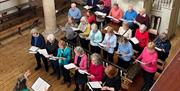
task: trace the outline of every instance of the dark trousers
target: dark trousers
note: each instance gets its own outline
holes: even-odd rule
[[[163,60],[161,61],[165,61],[167,58],[169,54],[170,53],[161,52],[163,51],[158,51],[156,50],[158,54],[158,59]]]
[[[130,65],[130,61],[124,61],[122,58],[118,57],[118,66],[119,66],[125,69],[129,69],[128,68]]]
[[[64,65],[59,66],[61,67],[62,74],[64,79],[63,78],[64,82],[66,82],[70,83],[71,82],[70,71],[65,68],[64,69]]]
[[[89,40],[83,39],[85,38],[80,38],[80,42],[82,47],[83,48],[87,50],[89,50]]]
[[[103,50],[103,57],[109,61],[112,62],[114,62],[113,57],[114,54],[112,53],[113,54],[106,52],[108,51]]]
[[[96,23],[98,27],[98,29],[100,29],[104,27],[105,25],[105,21],[103,22],[98,22]],[[101,25],[102,23],[102,27]]]
[[[133,49],[139,52],[138,54],[140,55],[142,52],[144,48],[141,47],[137,44],[133,44]]]
[[[46,72],[48,72],[49,68],[48,70],[48,62],[46,58],[42,55],[38,53],[36,53],[35,56],[37,64],[37,67],[41,67],[41,58],[43,62],[45,67]]]
[[[59,79],[60,75],[60,68],[58,60],[50,60],[50,62],[52,66],[53,72],[55,72],[55,73]]]
[[[154,80],[154,77],[155,73],[150,73],[144,70],[143,69],[143,74],[144,84],[142,88],[141,87],[141,91],[149,91],[149,90],[153,84]]]
[[[89,45],[91,46],[91,50],[89,50],[93,53],[97,53],[100,54],[101,49],[97,46],[95,46]]]

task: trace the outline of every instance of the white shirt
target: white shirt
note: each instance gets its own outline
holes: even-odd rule
[[[120,27],[118,31],[118,34],[121,35],[122,35],[127,38],[128,39],[132,38],[132,30],[130,29],[126,30],[122,27]],[[125,35],[123,35],[123,34],[124,34]]]

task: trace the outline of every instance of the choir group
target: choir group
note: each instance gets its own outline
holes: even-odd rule
[[[111,0],[87,0],[88,10],[84,10],[86,13],[82,13],[80,9],[76,7],[76,3],[72,3],[70,8],[68,12],[68,20],[64,27],[59,26],[65,34],[63,39],[57,40],[53,34],[49,34],[46,38],[47,42],[38,30],[38,28],[33,28],[31,31],[32,37],[31,41],[31,45],[39,48],[40,49],[46,49],[49,56],[50,57],[46,57],[39,53],[34,54],[36,59],[37,65],[35,70],[41,69],[41,60],[43,61],[46,73],[49,71],[48,63],[50,63],[53,71],[50,75],[57,75],[57,79],[60,79],[61,75],[63,78],[62,84],[66,84],[69,88],[71,85],[73,79],[76,87],[73,91],[85,91],[89,89],[85,86],[89,82],[101,82],[102,88],[98,89],[93,89],[93,91],[121,91],[121,79],[120,74],[118,70],[115,66],[109,65],[105,68],[103,65],[102,59],[105,59],[127,70],[130,66],[135,64],[140,63],[142,69],[144,84],[140,91],[148,91],[151,87],[154,81],[154,76],[157,70],[157,60],[159,59],[165,61],[168,56],[171,46],[170,42],[167,37],[167,33],[160,33],[154,40],[150,40],[149,36],[148,29],[150,29],[150,20],[144,9],[140,9],[138,13],[133,9],[133,5],[131,3],[128,8],[125,12],[115,3],[111,7]],[[21,84],[16,84],[15,91],[28,91],[27,85],[19,86]],[[67,65],[71,63],[75,64],[76,67],[73,69],[66,69],[64,65]],[[72,43],[75,47],[74,49],[70,48],[66,43]],[[118,61],[119,62],[115,63],[114,55],[118,55]],[[92,53],[89,59],[85,50],[86,50]],[[28,77],[26,75],[20,78],[18,82]],[[49,58],[53,56],[57,58],[56,60]],[[26,84],[25,81],[22,83]]]

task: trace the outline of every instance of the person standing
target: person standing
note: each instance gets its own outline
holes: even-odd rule
[[[43,36],[44,35],[42,35],[38,32],[37,28],[33,28],[31,31],[32,36],[31,41],[31,46],[34,46],[40,48],[40,49],[44,49],[45,47],[45,40]],[[37,65],[35,69],[36,70],[37,70],[41,68],[41,58],[43,62],[44,63],[46,72],[48,72],[49,68],[48,70],[48,63],[46,58],[38,52],[35,54],[35,56],[37,64]]]

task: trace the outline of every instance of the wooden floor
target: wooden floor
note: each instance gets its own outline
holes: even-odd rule
[[[41,77],[47,81],[48,83],[52,85],[52,86],[50,89],[50,91],[72,91],[72,90],[75,86],[73,85],[69,88],[68,88],[64,85],[60,85],[60,81],[62,80],[56,80],[56,76],[52,76],[48,75],[53,71],[51,69],[50,72],[46,73],[43,67],[42,69],[41,69],[37,71],[34,71],[34,67],[36,66],[36,62],[34,57],[32,54],[28,54],[28,51],[27,51],[30,46],[30,38],[29,31],[26,31],[23,36],[18,36],[17,39],[15,39],[9,43],[7,43],[5,44],[0,46],[0,91],[12,91],[12,89],[14,86],[16,82],[16,80],[19,74],[26,71],[28,69],[29,69],[33,72],[32,73],[29,78],[28,85],[30,87],[31,87],[33,82],[39,77]],[[175,38],[172,39],[172,47],[169,59],[170,59],[173,57],[177,50],[175,49],[179,48],[180,42],[180,28],[178,28],[177,31]],[[140,88],[142,84],[142,81],[141,77],[137,77],[135,80],[135,82],[132,87],[131,90],[132,91],[139,91]],[[58,23],[62,25],[63,25],[66,20],[62,20],[62,17],[64,17],[65,16],[61,16],[59,17],[58,18]],[[60,32],[58,35],[60,36]],[[42,25],[41,27],[43,27]]]

